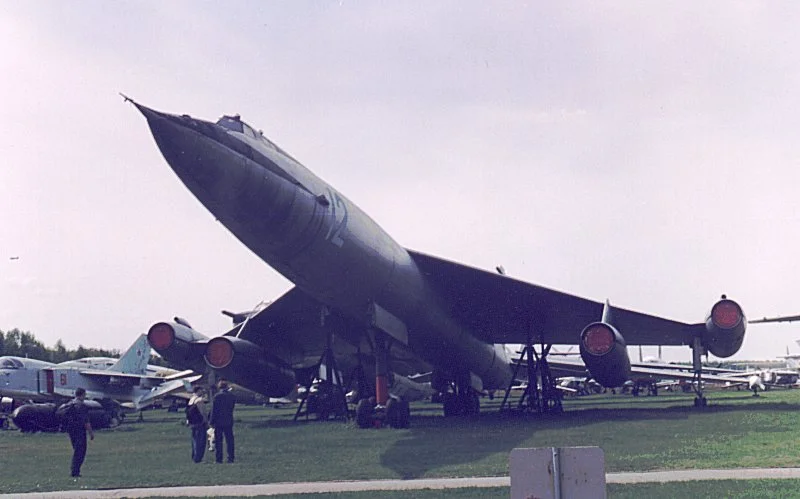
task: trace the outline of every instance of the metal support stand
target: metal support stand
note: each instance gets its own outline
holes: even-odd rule
[[[349,411],[343,390],[344,385],[341,374],[336,365],[335,357],[331,348],[327,347],[323,353],[317,366],[325,365],[325,379],[320,383],[314,396],[318,397],[317,405],[314,409],[317,414],[317,419],[326,420],[332,414],[336,420],[340,418],[347,422],[349,416]],[[296,421],[303,413],[308,421],[309,411],[303,411],[312,395],[311,389],[316,377],[311,376],[306,385],[306,397],[302,399],[292,420]]]
[[[694,371],[692,386],[696,395],[694,402],[694,407],[705,407],[707,404],[707,400],[703,394],[702,373],[702,355],[708,353],[702,344],[702,340],[698,335],[693,340],[692,346],[693,360],[693,373]]]
[[[317,398],[315,410],[318,420],[326,420],[331,416],[337,419],[341,418],[346,422],[350,416],[344,391],[344,385],[341,372],[338,368],[332,346],[333,338],[333,333],[328,331],[326,337],[326,347],[317,365],[317,373],[321,366],[325,365],[325,379],[318,385],[316,393],[312,395]],[[303,412],[303,408],[309,403],[309,398],[312,397],[311,388],[316,378],[311,376],[306,385],[306,396],[299,405],[293,420],[296,421]],[[321,327],[325,328],[325,318],[328,314],[327,308],[323,307],[320,316]],[[308,421],[309,410],[305,410],[305,416]]]
[[[556,387],[554,378],[547,362],[547,356],[552,345],[542,343],[538,352],[534,346],[532,339],[528,335],[527,342],[522,351],[519,359],[515,363],[512,379],[516,379],[519,368],[524,365],[527,370],[528,384],[518,402],[517,409],[523,412],[532,412],[537,414],[554,413],[562,413],[563,409],[560,393]],[[510,404],[507,405],[511,390],[513,386],[509,385],[504,396],[500,410],[511,409]]]

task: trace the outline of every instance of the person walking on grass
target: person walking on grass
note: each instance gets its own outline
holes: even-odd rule
[[[219,385],[219,392],[214,396],[210,420],[210,424],[214,429],[214,437],[216,457],[216,463],[223,463],[223,439],[225,440],[227,455],[227,463],[233,463],[235,458],[235,450],[233,430],[233,414],[235,403],[235,396],[230,390],[228,383],[224,380],[220,380]]]
[[[87,433],[92,441],[94,438],[94,433],[89,418],[89,411],[88,406],[84,403],[86,396],[86,392],[84,388],[80,387],[75,390],[75,397],[72,401],[68,402],[63,410],[64,414],[63,423],[66,430],[69,435],[71,444],[73,448],[73,454],[71,464],[71,475],[74,479],[80,477],[80,471],[86,455],[87,447]]]

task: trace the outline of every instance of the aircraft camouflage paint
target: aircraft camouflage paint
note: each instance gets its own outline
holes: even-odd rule
[[[511,383],[514,371],[501,343],[579,344],[582,358],[595,380],[607,386],[617,386],[627,379],[630,365],[625,343],[648,345],[691,345],[697,362],[706,350],[721,358],[735,354],[743,342],[747,322],[739,304],[724,297],[715,304],[704,323],[688,324],[611,306],[413,251],[401,246],[357,206],[237,116],[225,116],[214,123],[182,115],[165,114],[131,101],[143,114],[166,161],[190,191],[229,230],[256,255],[295,284],[294,288],[223,336],[210,339],[174,321],[154,324],[148,335],[151,345],[168,360],[183,362],[181,367],[202,369],[203,360],[221,376],[267,396],[282,396],[295,384],[295,372],[330,346],[339,358],[347,357],[348,350],[360,360],[368,359],[375,365],[375,399],[379,407],[387,403],[390,371],[412,373],[431,366],[434,387],[446,392],[445,414],[476,413],[479,390],[504,389]],[[368,427],[372,408],[360,403],[356,413],[360,425]],[[396,421],[400,427],[408,424],[408,406],[402,404]],[[694,403],[706,403],[701,392]]]

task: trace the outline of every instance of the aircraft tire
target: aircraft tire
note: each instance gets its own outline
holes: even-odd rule
[[[329,419],[332,408],[332,399],[331,388],[328,384],[323,387],[321,384],[319,391],[317,393],[317,402],[316,406],[317,410],[317,420],[321,421],[325,421]]]
[[[386,406],[386,421],[391,427],[399,429],[404,428],[408,428],[410,425],[410,410],[409,403],[406,401],[390,398]]]
[[[409,402],[402,400],[398,401],[399,408],[398,415],[398,419],[396,428],[410,428],[410,407]]]
[[[370,403],[369,399],[361,399],[356,406],[356,422],[359,428],[369,428],[372,426],[374,407],[372,403]]]
[[[462,404],[460,399],[455,393],[447,393],[443,394],[443,411],[445,417],[449,417],[461,415],[463,413],[463,409]]]
[[[391,427],[395,428],[399,428],[400,406],[399,401],[393,398],[389,398],[386,404],[385,415],[386,413],[386,421]]]
[[[474,415],[479,414],[480,410],[480,399],[477,393],[471,390],[464,398],[463,402],[464,414],[469,415]]]

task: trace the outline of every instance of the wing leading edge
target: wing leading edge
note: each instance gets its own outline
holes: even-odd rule
[[[490,343],[525,343],[529,332],[533,341],[555,344],[576,344],[584,326],[602,319],[605,304],[521,281],[504,275],[489,272],[410,250],[410,255],[434,288],[438,289],[452,316],[472,330],[484,341]],[[690,345],[697,331],[704,324],[689,324],[629,310],[612,307],[612,322],[630,345]]]

